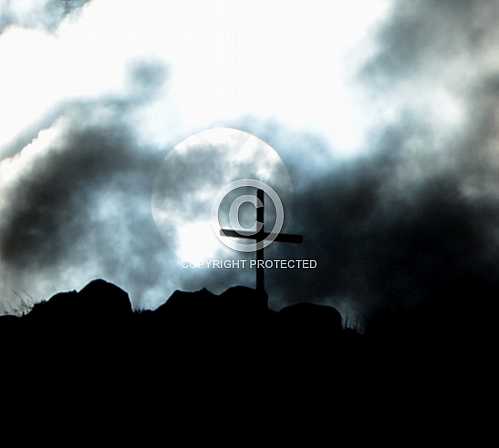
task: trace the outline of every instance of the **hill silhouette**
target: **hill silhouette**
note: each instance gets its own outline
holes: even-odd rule
[[[232,330],[245,328],[247,332],[254,325],[260,329],[273,326],[305,333],[306,329],[335,337],[342,329],[342,318],[339,312],[333,307],[309,304],[300,304],[287,307],[278,312],[273,311],[267,306],[268,296],[253,289],[241,286],[231,287],[218,296],[205,289],[193,292],[175,291],[170,298],[155,310],[133,311],[128,294],[117,286],[100,279],[91,282],[80,291],[72,291],[59,293],[47,300],[35,304],[28,314],[20,317],[10,316],[1,316],[0,325],[7,326],[18,324],[24,327],[44,325],[52,329],[62,326],[72,333],[79,333],[90,326],[95,330],[101,326],[110,327],[121,324],[142,326],[146,321],[149,326],[156,326],[165,332],[180,327],[194,331],[200,328],[213,327],[214,332],[230,328]]]
[[[374,316],[365,334],[344,327],[340,313],[332,307],[303,303],[274,311],[269,308],[267,296],[253,289],[240,286],[233,287],[218,295],[204,289],[193,292],[175,291],[169,299],[155,310],[133,311],[128,294],[120,288],[103,280],[95,280],[81,290],[59,293],[48,300],[37,304],[24,316],[0,316],[0,337],[3,342],[3,358],[6,363],[28,365],[27,371],[40,372],[40,366],[57,374],[69,371],[79,375],[90,368],[92,374],[120,376],[125,372],[139,382],[165,376],[177,375],[179,381],[202,372],[204,378],[212,369],[222,376],[226,370],[263,379],[262,372],[270,372],[277,377],[307,378],[319,384],[334,378],[344,384],[375,388],[396,370],[398,379],[413,378],[426,369],[451,371],[458,364],[472,365],[494,340],[485,332],[491,328],[469,318],[469,308],[458,306],[446,311],[441,307],[424,307],[403,312],[389,311]]]
[[[254,289],[235,286],[218,295],[204,289],[193,292],[175,291],[169,299],[155,310],[133,311],[127,292],[104,280],[95,280],[79,291],[62,292],[34,306],[30,313],[20,317],[0,316],[4,388],[17,393],[22,390],[32,397],[41,394],[41,403],[52,403],[56,395],[67,398],[64,410],[86,401],[94,411],[103,397],[110,397],[114,412],[157,414],[162,419],[165,406],[175,413],[185,407],[190,421],[193,403],[205,410],[202,419],[218,417],[218,407],[225,407],[223,412],[237,419],[237,408],[259,417],[263,411],[271,420],[276,412],[265,404],[270,400],[282,411],[292,412],[299,422],[319,411],[327,417],[330,407],[356,422],[376,416],[384,417],[383,408],[388,407],[402,418],[402,410],[417,411],[416,402],[427,412],[431,410],[428,405],[436,396],[449,405],[457,396],[461,401],[463,386],[473,381],[474,388],[488,383],[483,372],[493,372],[482,365],[492,360],[493,338],[484,329],[496,331],[477,319],[469,318],[469,308],[458,306],[444,314],[443,307],[423,308],[398,312],[393,310],[375,315],[363,334],[344,327],[340,313],[332,307],[301,303],[276,311],[269,309],[267,297]],[[370,413],[361,412],[366,405],[372,407]],[[252,402],[255,410],[246,405]]]
[[[250,288],[239,286],[233,287],[218,295],[204,289],[194,292],[175,291],[168,300],[155,310],[133,311],[128,294],[118,287],[103,280],[94,280],[81,290],[59,293],[48,300],[34,305],[30,312],[21,317],[7,316],[0,317],[0,335],[4,341],[8,340],[10,349],[38,356],[48,356],[54,360],[61,356],[65,359],[97,359],[101,362],[107,362],[110,355],[122,361],[158,365],[161,361],[157,353],[164,353],[170,360],[183,358],[187,352],[192,358],[210,356],[225,360],[230,359],[252,357],[257,363],[272,362],[277,352],[291,358],[330,348],[337,351],[343,346],[360,345],[363,339],[359,334],[343,328],[341,315],[336,309],[326,306],[307,304],[292,305],[277,312],[269,309],[267,295]]]
[[[35,304],[30,312],[21,317],[7,316],[0,317],[0,328],[5,331],[21,328],[28,338],[33,331],[47,335],[64,332],[64,339],[81,341],[121,333],[123,338],[129,339],[131,335],[137,342],[143,338],[164,343],[163,339],[183,337],[184,341],[201,339],[205,343],[211,340],[225,338],[252,341],[266,340],[275,342],[279,336],[295,334],[304,339],[335,340],[343,333],[341,314],[335,309],[327,306],[307,304],[292,305],[276,312],[269,309],[267,295],[254,289],[240,286],[231,287],[218,296],[205,289],[193,292],[175,291],[170,298],[155,310],[133,311],[128,294],[120,288],[103,280],[94,280],[81,290],[58,293],[48,300]]]
[[[0,337],[3,342],[2,359],[10,378],[3,385],[16,385],[13,390],[25,390],[32,397],[42,393],[41,403],[52,403],[55,396],[65,396],[68,402],[60,410],[70,409],[82,402],[87,402],[92,412],[100,412],[99,404],[103,397],[111,396],[113,413],[122,411],[155,414],[162,418],[165,407],[176,413],[185,406],[191,415],[190,403],[205,403],[205,416],[218,415],[218,406],[225,402],[225,413],[231,414],[233,409],[243,409],[251,402],[263,409],[264,400],[281,401],[316,397],[327,404],[339,399],[341,391],[349,402],[353,394],[346,384],[355,384],[356,393],[362,395],[365,388],[373,390],[374,374],[362,379],[370,369],[368,338],[343,327],[340,313],[332,307],[308,304],[291,305],[278,312],[269,309],[267,296],[252,289],[239,286],[233,287],[218,295],[204,289],[193,292],[176,291],[166,302],[155,310],[133,311],[128,294],[117,286],[102,280],[95,280],[81,290],[59,293],[44,302],[36,304],[29,313],[21,317],[7,316],[0,317]],[[245,410],[261,414],[268,409]],[[135,407],[134,402],[145,403]]]

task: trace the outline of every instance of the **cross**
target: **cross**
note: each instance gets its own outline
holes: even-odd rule
[[[238,230],[222,228],[219,235],[223,236],[237,238],[250,239],[254,240],[258,243],[264,240],[270,236],[275,238],[273,241],[287,243],[302,243],[303,239],[303,235],[288,234],[284,233],[272,234],[264,231],[264,191],[261,189],[257,189],[256,194],[257,199],[256,214],[256,219],[257,223],[261,224],[260,229],[257,233],[249,231]],[[264,281],[264,249],[263,246],[256,249],[256,287],[257,291],[263,293],[265,292]]]

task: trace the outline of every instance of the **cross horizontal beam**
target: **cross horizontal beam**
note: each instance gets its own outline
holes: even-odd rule
[[[303,242],[303,236],[301,235],[281,233],[276,234],[263,231],[263,232],[254,233],[254,232],[242,230],[235,230],[222,228],[220,231],[220,236],[248,239],[261,241],[267,238],[271,238],[275,237],[274,241],[286,243],[294,243],[298,244]]]

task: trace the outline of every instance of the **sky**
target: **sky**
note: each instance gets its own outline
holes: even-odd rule
[[[277,151],[292,180],[288,228],[306,235],[302,247],[271,247],[267,256],[317,259],[320,267],[314,272],[297,272],[291,285],[289,273],[278,271],[267,279],[273,307],[304,300],[331,304],[360,319],[378,307],[406,306],[432,299],[459,275],[495,278],[497,202],[496,105],[499,68],[495,55],[499,37],[496,25],[499,3],[487,0],[292,1],[288,2],[100,0],[64,2],[52,0],[0,0],[0,312],[15,312],[60,290],[79,289],[92,278],[102,277],[127,289],[136,308],[159,306],[174,290],[206,287],[216,292],[237,283],[253,285],[248,272],[187,271],[181,267],[178,244],[190,237],[184,225],[165,239],[154,220],[150,202],[157,189],[158,174],[185,169],[185,178],[203,186],[213,174],[197,157],[186,155],[180,163],[173,155],[176,147],[192,135],[213,128],[233,128],[253,134]],[[188,221],[200,217],[193,206]],[[186,204],[194,201],[184,190]],[[219,162],[227,167],[231,156]],[[164,190],[166,197],[176,189]]]

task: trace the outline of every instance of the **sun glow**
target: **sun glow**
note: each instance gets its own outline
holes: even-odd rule
[[[189,263],[195,265],[200,264],[215,256],[217,250],[220,246],[211,229],[209,222],[196,222],[185,224],[177,229],[177,242],[176,255],[181,263]]]
[[[7,28],[0,38],[0,85],[1,147],[62,102],[74,99],[88,99],[127,91],[127,71],[133,62],[151,59],[168,67],[169,81],[149,109],[142,111],[139,119],[144,138],[163,143],[200,129],[250,116],[263,120],[271,119],[297,130],[317,131],[330,138],[337,151],[349,151],[358,146],[363,136],[365,110],[356,102],[355,89],[348,81],[357,66],[369,51],[365,36],[386,13],[388,1],[353,0],[349,2],[330,2],[318,1],[285,3],[256,0],[250,3],[232,0],[214,0],[203,2],[188,0],[174,2],[108,0],[104,2],[89,2],[79,13],[66,18],[54,34],[42,28],[30,29],[18,24]]]

